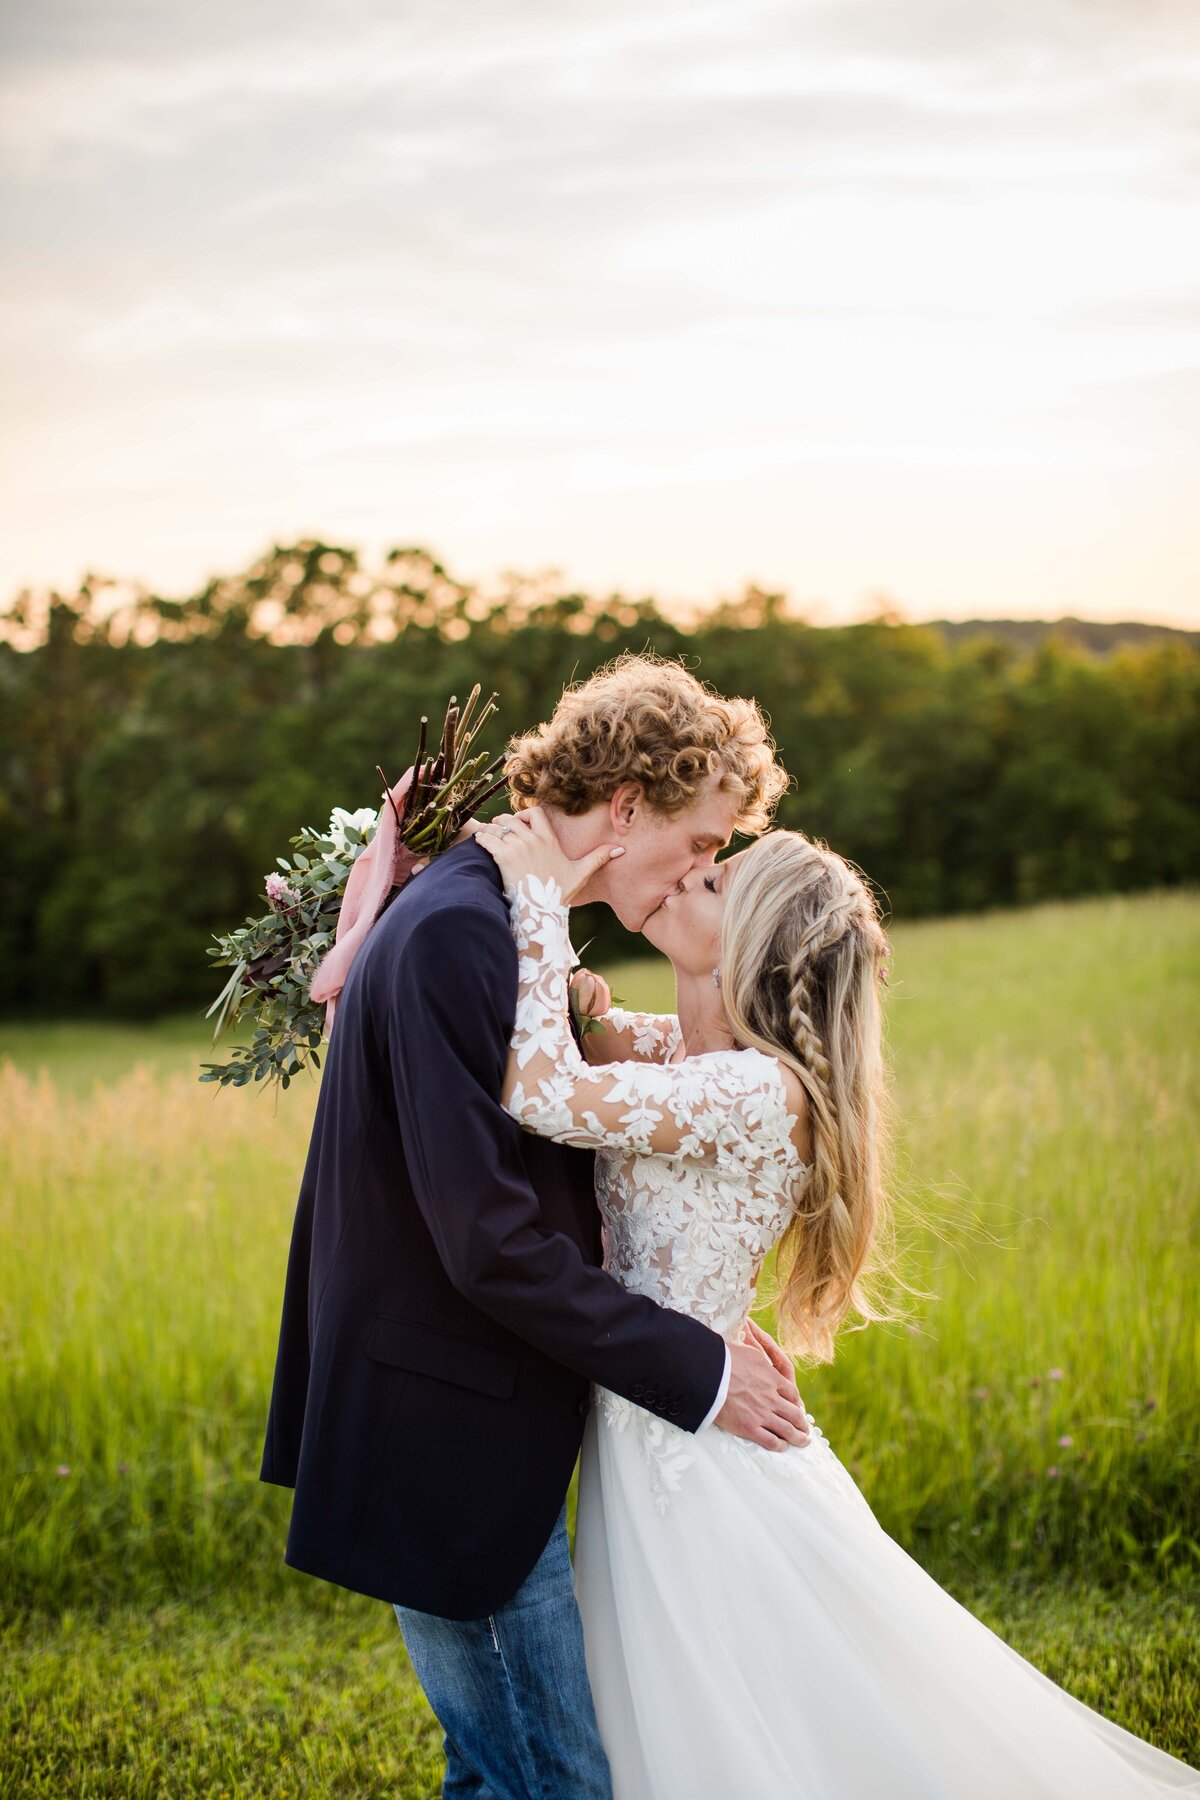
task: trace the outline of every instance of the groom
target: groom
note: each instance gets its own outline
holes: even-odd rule
[[[516,956],[496,864],[469,841],[446,853],[397,895],[353,961],[339,1004],[294,1225],[261,1478],[296,1488],[285,1560],[296,1568],[394,1604],[413,1666],[445,1731],[446,1796],[496,1800],[611,1800],[607,1764],[596,1730],[567,1546],[565,1498],[595,1381],[689,1432],[715,1425],[774,1449],[807,1440],[807,1423],[787,1361],[755,1344],[729,1347],[703,1324],[624,1290],[603,1272],[591,1153],[523,1134],[499,1101],[516,1000]],[[627,656],[565,694],[551,721],[513,744],[507,768],[514,805],[541,804],[570,856],[593,870],[578,899],[605,901],[635,931],[693,867],[711,862],[736,831],[761,832],[785,781],[755,704],[713,696],[679,665]]]

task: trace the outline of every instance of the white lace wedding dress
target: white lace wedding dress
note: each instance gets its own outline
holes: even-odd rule
[[[818,1428],[809,1446],[770,1453],[711,1427],[693,1436],[606,1389],[597,1389],[584,1443],[576,1540],[576,1582],[599,1724],[620,1800],[1112,1800],[1200,1791],[1200,1773],[1126,1732],[1057,1687],[965,1610],[886,1534]],[[675,1020],[616,1012],[606,1022],[632,1060],[586,1065],[568,1029],[567,980],[574,958],[556,885],[525,877],[510,897],[521,970],[515,1041],[520,1077],[508,1108],[530,1131],[595,1149],[609,1272],[623,1284],[734,1338],[747,1318],[762,1258],[782,1234],[807,1176],[795,1150],[779,1064],[754,1050],[718,1052],[668,1064],[681,1047]]]

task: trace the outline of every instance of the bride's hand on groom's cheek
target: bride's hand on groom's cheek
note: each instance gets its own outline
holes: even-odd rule
[[[506,890],[515,888],[524,876],[555,882],[568,904],[607,862],[624,854],[623,846],[603,845],[578,859],[571,859],[561,847],[553,830],[540,807],[530,807],[515,815],[503,814],[481,826],[476,833],[476,840],[493,858],[500,869]]]

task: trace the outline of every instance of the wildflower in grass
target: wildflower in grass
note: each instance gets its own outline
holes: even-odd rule
[[[68,1477],[71,1473],[70,1465],[61,1464],[56,1467],[56,1475],[61,1478]]]
[[[1073,1437],[1067,1433],[1058,1438],[1057,1443],[1060,1448],[1069,1448],[1073,1447],[1074,1441]]]
[[[1156,1409],[1157,1403],[1155,1397],[1149,1397],[1145,1400],[1144,1405],[1146,1412],[1152,1412]]]
[[[969,1396],[972,1400],[982,1401],[990,1397],[990,1387],[983,1385],[970,1389]]]
[[[1063,1380],[1064,1376],[1064,1370],[1057,1367],[1050,1369],[1047,1373],[1046,1379],[1050,1381],[1059,1382]]]
[[[1053,1480],[1059,1477],[1060,1471],[1057,1465],[1051,1465],[1046,1471],[1047,1478]]]
[[[1029,1385],[1031,1389],[1036,1389],[1040,1387],[1041,1383],[1041,1377],[1035,1376],[1029,1379]]]

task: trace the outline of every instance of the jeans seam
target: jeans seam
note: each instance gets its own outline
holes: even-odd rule
[[[489,1615],[488,1621],[508,1692],[511,1712],[519,1729],[517,1746],[527,1788],[532,1800],[534,1796],[545,1796],[544,1786],[539,1776],[530,1744],[523,1711],[518,1701],[515,1688],[496,1626],[494,1615]]]

